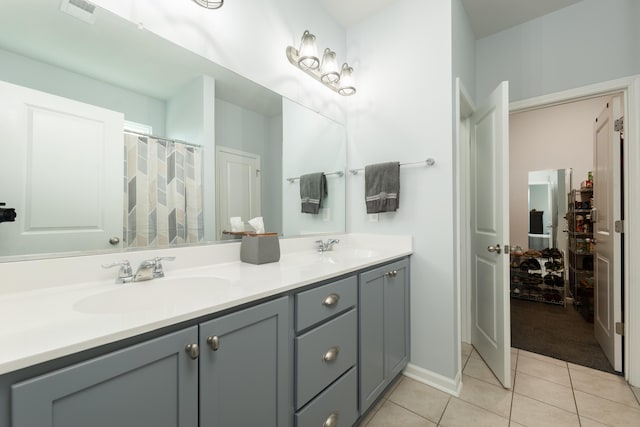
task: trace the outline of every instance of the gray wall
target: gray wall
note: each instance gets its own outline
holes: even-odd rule
[[[584,0],[571,6],[477,41],[476,46],[476,99],[481,100],[487,97],[500,81],[510,80],[510,101],[520,100],[640,73],[640,3],[636,0]]]

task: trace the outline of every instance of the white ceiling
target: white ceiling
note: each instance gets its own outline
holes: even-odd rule
[[[485,37],[511,27],[566,7],[582,0],[461,0],[468,15],[473,30],[477,39]],[[346,28],[354,25],[398,0],[321,0],[322,4],[336,20]]]

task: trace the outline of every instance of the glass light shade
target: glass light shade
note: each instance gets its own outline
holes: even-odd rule
[[[210,9],[217,9],[223,6],[224,0],[209,1],[207,0],[194,0],[194,2],[195,2],[201,6]]]
[[[344,63],[342,67],[340,77],[339,84],[338,93],[344,96],[347,96],[355,94],[356,90],[353,84],[353,79],[352,75],[353,71],[353,68]]]
[[[340,78],[340,74],[338,71],[338,66],[336,60],[336,54],[327,47],[324,52],[322,62],[320,68],[321,78],[324,83],[333,83],[337,82]]]
[[[298,53],[299,57],[298,64],[301,68],[306,69],[317,69],[319,65],[319,62],[315,40],[316,42],[316,37],[307,30],[303,34],[299,51]]]

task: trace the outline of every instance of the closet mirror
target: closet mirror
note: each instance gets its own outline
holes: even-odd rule
[[[571,187],[571,169],[557,169],[528,172],[528,207],[529,211],[528,230],[528,247],[533,249],[558,248],[565,251],[567,243],[567,236],[563,231],[566,224],[565,219],[567,208],[567,195]]]
[[[332,180],[326,207],[318,216],[300,218],[300,202],[283,195],[296,193],[298,183],[286,181],[290,173],[332,172],[346,169],[346,137],[344,127],[257,84],[98,7],[92,13],[73,10],[75,6],[59,0],[4,0],[0,5],[0,202],[3,209],[15,209],[16,221],[0,222],[0,261],[209,243],[226,239],[231,228],[229,217],[240,217],[246,229],[249,218],[263,216],[266,231],[275,231],[286,237],[309,233],[345,231],[345,178]],[[322,144],[304,132],[313,128],[321,134]],[[308,150],[303,163],[298,153]]]

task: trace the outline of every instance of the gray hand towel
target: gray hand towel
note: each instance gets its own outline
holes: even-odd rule
[[[365,167],[365,196],[367,213],[375,213],[396,211],[399,207],[400,178],[399,173],[400,166],[399,162],[384,163],[369,165]]]
[[[301,213],[318,214],[322,204],[323,198],[327,196],[327,186],[325,173],[319,172],[317,173],[308,174],[300,176],[300,186],[301,208]]]

